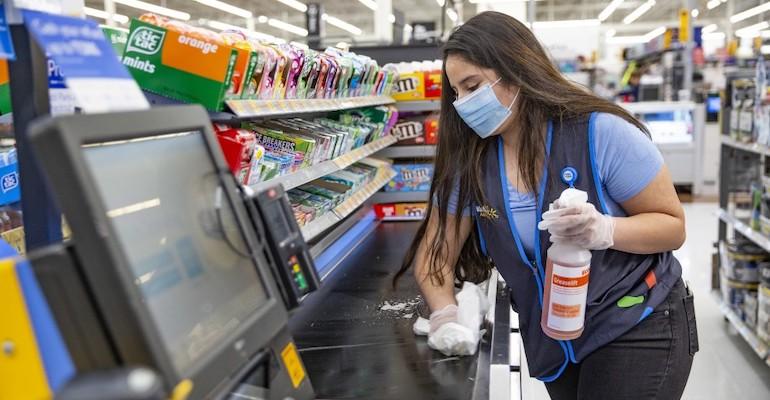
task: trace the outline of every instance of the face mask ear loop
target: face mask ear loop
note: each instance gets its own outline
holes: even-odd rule
[[[517,99],[519,94],[520,94],[521,89],[519,88],[513,100],[509,106],[508,105],[508,110],[510,111],[515,103]]]

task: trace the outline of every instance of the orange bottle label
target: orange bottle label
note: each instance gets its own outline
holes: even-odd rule
[[[578,267],[568,267],[553,263],[550,292],[550,307],[547,319],[547,326],[552,329],[565,332],[571,332],[581,329],[584,325],[590,266]]]

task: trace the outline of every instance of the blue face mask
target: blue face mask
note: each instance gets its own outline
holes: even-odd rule
[[[517,91],[516,95],[511,103],[507,108],[500,103],[492,88],[502,79],[500,78],[492,84],[487,83],[470,94],[461,99],[456,100],[453,104],[457,112],[467,125],[471,128],[482,138],[486,138],[492,135],[508,118],[512,114],[511,109],[518,96],[519,92]]]

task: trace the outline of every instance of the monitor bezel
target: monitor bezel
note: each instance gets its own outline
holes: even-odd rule
[[[124,365],[146,365],[157,369],[165,378],[169,391],[181,380],[188,379],[194,383],[190,399],[206,397],[218,389],[232,386],[229,380],[250,358],[269,345],[270,341],[288,321],[288,315],[280,300],[280,295],[270,272],[263,242],[258,241],[256,233],[247,221],[247,214],[241,199],[235,195],[239,191],[235,179],[223,179],[226,195],[232,204],[246,242],[254,251],[254,263],[268,298],[265,304],[246,320],[238,330],[191,364],[186,371],[177,371],[147,308],[143,304],[141,292],[135,284],[128,260],[107,215],[107,211],[83,153],[83,145],[137,139],[186,132],[200,132],[206,149],[219,172],[230,173],[215,137],[206,110],[196,105],[159,108],[143,111],[55,117],[33,124],[29,132],[36,155],[43,167],[71,229],[76,253],[80,256],[85,277],[118,357]]]

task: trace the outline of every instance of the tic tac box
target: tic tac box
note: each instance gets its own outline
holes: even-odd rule
[[[119,58],[121,58],[125,50],[126,45],[128,38],[128,33],[123,29],[119,29],[107,26],[101,26],[102,30],[115,51]]]
[[[421,70],[416,72],[406,73],[400,75],[396,84],[396,92],[391,95],[397,101],[404,101],[425,100],[425,83],[424,74]]]
[[[397,175],[384,187],[385,192],[425,192],[429,191],[434,168],[433,164],[395,164],[391,167],[396,171]]]
[[[141,88],[160,95],[187,102],[199,103],[208,109],[218,111],[222,109],[225,96],[228,91],[232,77],[238,58],[238,51],[232,47],[215,43],[203,38],[147,23],[134,19],[131,23],[129,35],[122,61]]]

